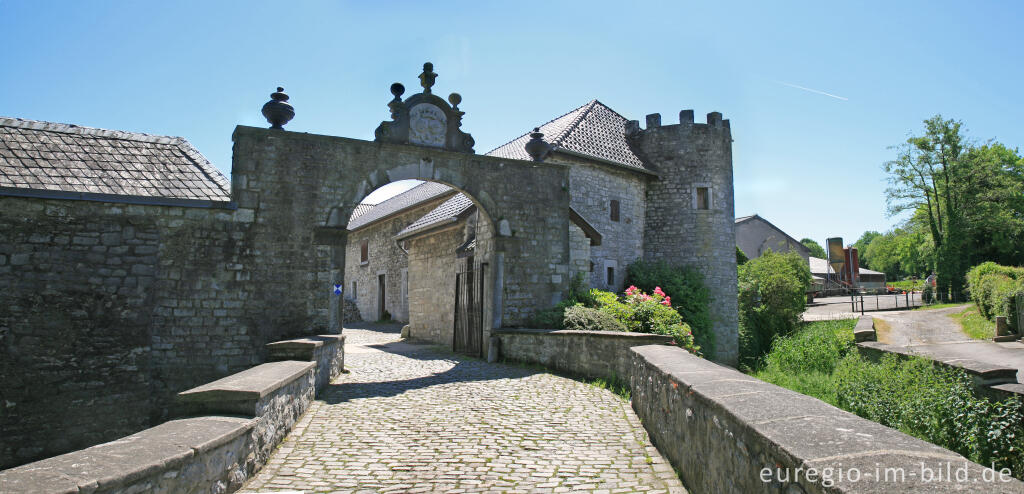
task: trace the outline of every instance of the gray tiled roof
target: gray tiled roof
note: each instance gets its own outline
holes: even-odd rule
[[[592,100],[586,104],[541,126],[540,130],[544,135],[544,140],[553,146],[554,151],[562,150],[608,161],[630,168],[647,170],[642,161],[633,152],[629,146],[625,134],[625,125],[627,119],[597,100]],[[531,160],[524,147],[530,138],[529,132],[487,153],[487,155],[514,159]]]
[[[399,232],[396,237],[401,238],[446,223],[453,223],[458,220],[461,216],[475,205],[465,194],[460,193],[455,195],[434,209]]]
[[[218,201],[230,201],[230,186],[227,178],[183,138],[90,128],[56,123],[0,117],[0,187],[35,190]]]
[[[417,205],[421,203],[450,193],[454,193],[454,189],[446,185],[434,182],[424,182],[408,190],[392,197],[375,205],[364,205],[370,207],[360,208],[363,204],[356,207],[348,222],[348,230],[352,231]]]

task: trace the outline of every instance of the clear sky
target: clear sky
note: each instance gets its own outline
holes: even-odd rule
[[[230,174],[231,132],[236,124],[266,126],[259,109],[276,86],[283,85],[298,113],[288,130],[369,139],[379,122],[388,118],[389,84],[399,81],[413,94],[423,61],[432,61],[438,74],[436,94],[461,93],[465,130],[473,135],[481,154],[595,97],[632,120],[659,111],[665,123],[675,123],[679,110],[721,111],[733,124],[736,216],[758,213],[797,238],[843,236],[849,244],[867,229],[886,230],[897,220],[885,217],[883,162],[894,155],[888,148],[920,129],[922,120],[937,113],[964,121],[972,138],[995,138],[1015,148],[1024,142],[1022,2],[655,2],[553,1],[549,2],[107,1],[0,0],[0,115],[186,137],[220,169]]]

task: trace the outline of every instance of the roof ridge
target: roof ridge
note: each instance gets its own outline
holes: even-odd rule
[[[0,116],[0,127],[8,127],[73,134],[96,136],[108,138],[160,144],[173,144],[179,139],[185,139],[179,136],[168,136],[118,130],[107,129],[54,122]]]
[[[572,109],[540,125],[536,126],[536,128],[541,128],[558,120],[574,112],[578,111],[584,107],[598,100],[594,99],[589,102]],[[531,133],[531,131],[527,131],[526,133],[521,134],[485,153],[486,155],[512,143]]]
[[[572,111],[577,111],[586,107],[583,111],[581,111],[559,136],[548,141],[553,147],[559,147],[561,142],[574,131],[585,118],[592,111],[595,104],[599,101],[594,99]]]

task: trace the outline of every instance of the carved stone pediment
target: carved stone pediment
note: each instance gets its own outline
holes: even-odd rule
[[[392,84],[391,89],[394,98],[388,105],[391,111],[392,120],[382,122],[375,132],[375,141],[415,145],[468,153],[474,153],[473,147],[475,142],[470,134],[461,131],[461,119],[464,114],[458,107],[462,97],[455,92],[450,95],[447,102],[432,93],[431,88],[437,76],[433,71],[433,65],[427,62],[420,77],[424,92],[413,95],[404,101],[400,98],[406,89],[399,83]]]

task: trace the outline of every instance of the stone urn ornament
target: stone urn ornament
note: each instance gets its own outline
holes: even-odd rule
[[[271,125],[270,129],[276,129],[283,130],[283,126],[287,123],[294,117],[295,113],[293,106],[287,103],[289,96],[283,92],[284,87],[277,87],[277,91],[270,95],[271,100],[264,104],[262,108],[262,114]]]

